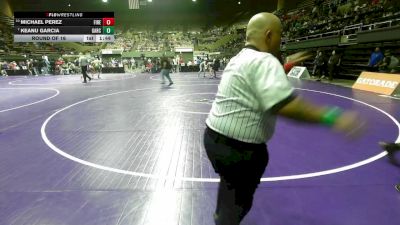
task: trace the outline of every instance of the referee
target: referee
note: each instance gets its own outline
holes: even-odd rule
[[[280,20],[271,13],[259,13],[252,17],[247,25],[246,42],[245,48],[232,58],[226,67],[219,85],[217,94],[206,122],[207,127],[204,136],[204,145],[209,159],[214,169],[220,176],[217,205],[214,217],[216,225],[238,225],[249,211],[253,201],[253,196],[268,163],[268,153],[266,143],[273,135],[276,121],[278,115],[309,123],[320,123],[331,127],[335,130],[350,136],[358,134],[363,126],[357,113],[348,111],[344,112],[336,107],[320,107],[310,103],[295,95],[294,90],[286,76],[282,65],[277,58],[280,52],[282,26]]]
[[[84,79],[83,83],[87,83],[86,77],[87,78],[88,78],[90,82],[92,80],[87,74],[88,67],[89,63],[89,61],[87,57],[81,53],[80,54],[79,61],[79,65],[80,65],[83,76],[83,81]]]

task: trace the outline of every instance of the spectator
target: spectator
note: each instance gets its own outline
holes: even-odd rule
[[[27,65],[27,69],[29,73],[29,75],[33,75],[33,59],[29,59],[26,61]]]
[[[130,68],[131,70],[135,68],[136,68],[136,62],[134,58],[132,57],[130,61]]]
[[[378,71],[378,67],[381,62],[382,61],[384,57],[382,52],[381,51],[379,47],[376,47],[374,52],[371,53],[370,59],[368,64],[369,70],[370,71]]]
[[[371,3],[372,5],[376,5],[379,4],[380,0],[372,0]]]
[[[206,71],[206,61],[204,58],[199,65],[198,78],[202,72],[203,74],[203,78],[205,77]]]
[[[8,68],[8,63],[5,61],[0,63],[1,67],[1,75],[4,76],[8,76],[7,71],[6,71]]]
[[[165,78],[167,78],[169,82],[168,86],[171,86],[173,83],[172,79],[171,79],[169,74],[171,69],[172,69],[172,66],[169,59],[167,57],[163,57],[161,60],[161,73],[162,83],[160,84],[164,84],[165,82]]]
[[[384,55],[384,59],[382,61],[379,66],[379,72],[383,72],[392,73],[396,71],[396,68],[399,64],[399,60],[394,56],[393,56],[389,50],[386,50]]]
[[[336,52],[337,51],[333,50],[331,55],[328,61],[328,66],[329,80],[332,81],[334,76],[334,74],[335,76],[340,68],[341,60],[341,59],[340,55],[336,54]]]
[[[49,60],[47,55],[44,55],[43,58],[43,65],[44,73],[45,75],[50,74],[51,64]]]
[[[34,73],[36,77],[37,76],[40,75],[40,64],[36,58],[35,60],[33,60],[32,64]]]
[[[17,67],[17,63],[15,61],[11,61],[13,62],[10,62],[9,66],[8,66],[10,70],[17,70],[18,68]]]
[[[212,66],[211,70],[212,68],[213,77],[211,78],[217,78],[216,72],[219,70],[220,64],[220,60],[217,58],[216,57],[213,61]]]
[[[317,81],[319,81],[326,76],[323,75],[325,64],[325,58],[322,51],[318,50],[320,51],[317,51],[317,55],[314,61],[314,63],[313,76],[317,76]]]

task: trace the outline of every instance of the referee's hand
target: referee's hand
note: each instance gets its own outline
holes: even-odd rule
[[[309,52],[306,51],[302,51],[291,55],[286,58],[287,63],[292,63],[296,65],[312,57],[312,54]]]
[[[360,114],[354,111],[344,111],[338,118],[332,126],[333,130],[344,134],[347,137],[352,138],[356,138],[360,136],[365,132],[367,124],[365,120],[361,118]]]

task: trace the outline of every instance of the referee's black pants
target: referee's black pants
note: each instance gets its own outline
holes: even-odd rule
[[[90,81],[92,79],[88,76],[87,72],[88,68],[88,66],[81,66],[82,74],[83,74],[83,78],[85,83],[87,82],[86,79],[87,77]]]
[[[214,131],[207,127],[204,136],[204,145],[209,159],[214,169],[220,176],[221,180],[219,186],[217,204],[214,218],[216,225],[238,225],[250,210],[253,202],[253,196],[268,163],[268,153],[266,144],[252,144],[239,141],[229,138]]]

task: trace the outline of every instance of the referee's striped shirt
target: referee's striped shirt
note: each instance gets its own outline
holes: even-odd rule
[[[250,48],[244,48],[235,57],[230,60],[223,73],[216,97],[206,122],[207,126],[211,129],[221,134],[237,140],[249,143],[264,143],[271,138],[274,131],[276,120],[276,115],[274,112],[294,98],[292,85],[289,82],[283,68],[278,59],[268,53],[258,51]]]

